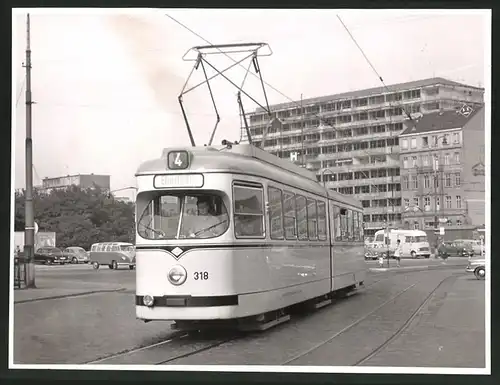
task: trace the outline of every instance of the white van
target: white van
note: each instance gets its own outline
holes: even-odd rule
[[[106,265],[111,269],[117,269],[121,266],[127,266],[131,271],[135,266],[135,249],[133,244],[121,242],[106,242],[102,243],[97,243],[92,245],[90,252],[90,262],[94,269],[98,269],[101,265]]]
[[[430,246],[425,232],[420,230],[408,230],[390,229],[388,234],[389,244],[389,251],[391,255],[393,255],[398,239],[401,241],[401,257],[404,258],[406,257],[417,258],[421,257],[428,258],[430,257]],[[387,243],[385,239],[385,230],[380,230],[375,233],[375,238],[374,243],[379,245],[379,247],[387,247]]]

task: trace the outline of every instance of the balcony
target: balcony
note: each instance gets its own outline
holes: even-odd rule
[[[395,176],[393,177],[374,178],[356,179],[343,180],[331,181],[326,181],[326,187],[329,188],[350,187],[350,186],[373,185],[379,184],[396,183],[400,183],[399,177]],[[326,176],[330,173],[325,173]],[[394,180],[391,179],[394,178]]]
[[[359,200],[371,200],[375,199],[392,198],[401,198],[401,191],[394,191],[394,193],[389,191],[385,192],[381,192],[359,193],[355,193],[356,198]],[[375,192],[375,187],[374,190]]]

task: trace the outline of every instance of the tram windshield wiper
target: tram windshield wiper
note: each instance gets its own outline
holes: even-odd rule
[[[161,231],[157,230],[149,226],[149,225],[150,224],[146,225],[143,223],[139,222],[139,224],[143,226],[145,229],[149,230],[155,234],[161,237],[163,237],[166,235]]]
[[[192,235],[196,236],[199,235],[201,233],[216,227],[227,222],[228,220],[229,219],[225,219],[215,224],[203,229],[199,230]]]

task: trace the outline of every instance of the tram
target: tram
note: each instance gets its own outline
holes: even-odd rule
[[[136,174],[138,191],[136,199],[136,317],[146,322],[158,320],[175,321],[172,327],[183,330],[197,330],[216,325],[231,325],[244,330],[263,330],[290,319],[290,309],[299,304],[313,304],[315,308],[330,303],[334,295],[358,290],[363,284],[367,270],[364,257],[362,204],[357,200],[326,189],[316,179],[315,174],[249,144],[226,144],[217,146],[164,149],[161,157],[141,164]]]

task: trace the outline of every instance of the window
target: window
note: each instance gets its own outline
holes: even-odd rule
[[[449,165],[450,163],[449,164],[450,158],[450,153],[449,155],[448,153],[444,155],[444,163],[445,165]]]
[[[422,146],[424,147],[428,147],[429,145],[428,137],[426,136],[424,137],[422,137]]]
[[[455,186],[457,186],[457,187],[461,185],[461,177],[460,173],[455,173]]]
[[[332,205],[333,219],[333,225],[332,227],[333,237],[335,241],[342,241],[341,230],[341,229],[340,208],[338,206]]]
[[[315,240],[318,238],[317,229],[317,212],[316,201],[313,199],[307,198],[307,220],[308,236],[310,240]]]
[[[347,211],[347,239],[350,241],[352,241],[354,237],[354,228],[353,211],[349,209],[345,211]]]
[[[438,155],[434,155],[433,160],[434,160],[433,165],[434,168],[437,169],[438,169],[439,165],[439,159]]]
[[[457,226],[461,226],[462,225],[462,221],[459,219],[457,219],[456,224]]]
[[[408,149],[408,140],[406,139],[402,139],[401,144],[401,148],[404,149]]]
[[[417,143],[416,138],[411,138],[411,148],[415,149],[417,147]]]
[[[447,173],[445,177],[445,187],[451,187],[452,184],[451,179],[451,174]]]
[[[292,192],[284,191],[283,195],[284,219],[284,223],[285,239],[297,239],[296,225],[297,227],[296,219],[295,196]]]
[[[318,218],[318,239],[321,240],[325,240],[327,239],[326,228],[326,204],[323,202],[319,202],[318,200],[317,204]]]
[[[424,209],[425,211],[429,211],[430,209],[430,197],[426,196],[425,198],[424,196]]]
[[[229,224],[229,218],[228,213],[221,197],[211,193],[192,193],[159,191],[142,193],[139,199],[144,209],[137,222],[138,234],[145,239],[180,239],[191,238],[204,239],[218,237],[227,231]],[[235,214],[241,205],[243,214],[248,213],[250,217],[235,215],[235,228],[241,227],[241,222],[246,218],[250,225],[256,226],[255,235],[263,237],[263,193],[262,188],[253,188],[234,186]]]
[[[281,190],[273,187],[268,187],[269,213],[270,239],[284,239],[283,220],[282,194]]]
[[[419,229],[419,224],[416,220],[414,223],[414,229],[417,230]]]
[[[451,207],[451,196],[446,196],[445,201],[445,207],[448,209],[452,208]]]
[[[413,189],[417,189],[418,187],[418,179],[417,175],[412,175],[411,177],[412,183],[412,187]]]
[[[436,197],[435,199],[436,203],[436,207],[438,211],[440,208],[440,197]]]
[[[296,194],[297,221],[298,233],[298,237],[300,240],[304,240],[308,238],[307,217],[307,202],[305,197]]]
[[[428,174],[425,174],[424,177],[424,188],[430,188],[430,178]]]
[[[445,145],[450,145],[451,143],[450,144],[450,139],[449,134],[447,134],[443,135],[443,137],[442,144]]]
[[[433,135],[432,138],[432,145],[433,147],[437,147],[438,143],[438,137],[435,135]]]
[[[403,189],[407,190],[409,189],[408,176],[403,176],[402,179]]]
[[[403,168],[408,168],[408,157],[404,157],[403,160]]]
[[[460,154],[459,152],[455,152],[454,155],[454,163],[456,164],[460,164]]]
[[[414,207],[420,207],[419,202],[420,204],[419,199],[418,197],[414,197],[413,199],[413,203]]]
[[[453,143],[457,144],[460,143],[460,134],[458,133],[453,133]]]
[[[461,196],[456,196],[456,207],[457,209],[461,209],[461,205],[462,207],[461,203],[462,202],[461,200]]]
[[[422,158],[423,166],[429,166],[429,156],[427,155],[423,155]]]
[[[404,208],[408,208],[410,204],[409,202],[409,198],[404,198]]]

